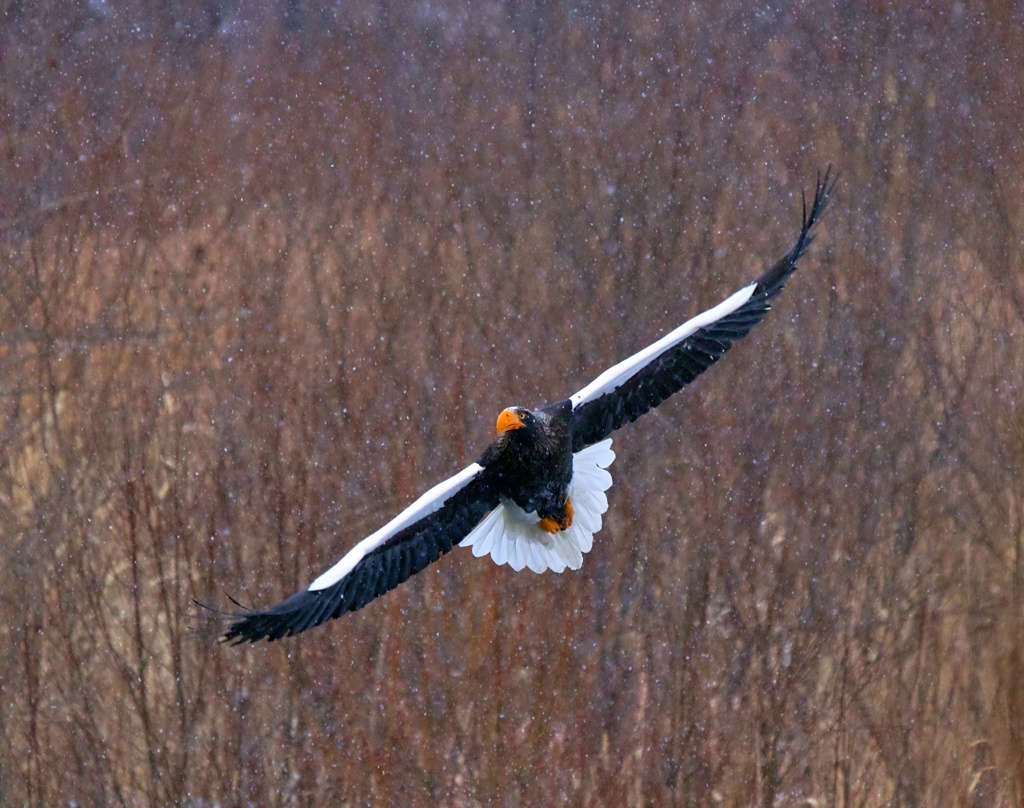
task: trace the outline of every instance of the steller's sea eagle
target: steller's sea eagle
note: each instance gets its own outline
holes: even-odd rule
[[[501,411],[497,419],[497,436],[475,463],[425,493],[392,520],[359,543],[306,588],[267,610],[238,613],[220,639],[233,644],[277,639],[302,632],[364,606],[427,567],[458,544],[518,571],[528,567],[535,572],[579,569],[607,510],[606,491],[613,481],[607,469],[613,461],[610,434],[654,408],[696,378],[761,320],[808,248],[836,185],[829,168],[819,179],[809,212],[804,198],[801,230],[793,248],[754,282],[608,370],[568,399],[533,410],[514,405]]]

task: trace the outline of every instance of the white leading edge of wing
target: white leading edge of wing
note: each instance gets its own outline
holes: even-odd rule
[[[573,409],[613,390],[620,386],[656,358],[693,334],[698,329],[716,322],[739,308],[750,299],[757,285],[755,282],[743,288],[721,303],[688,321],[651,345],[605,371],[592,382],[571,397]]]
[[[334,585],[352,571],[357,564],[368,554],[383,544],[398,532],[440,509],[446,501],[465,487],[484,467],[474,463],[454,476],[440,483],[429,490],[384,526],[357,544],[339,561],[308,586],[309,591],[322,590]]]

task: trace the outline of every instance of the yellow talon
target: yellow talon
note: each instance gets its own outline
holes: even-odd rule
[[[545,517],[538,522],[538,526],[546,532],[553,534],[569,528],[573,523],[574,511],[570,501],[567,497],[565,504],[563,518],[559,520],[551,516]]]
[[[569,499],[567,498],[565,504],[565,515],[561,523],[561,527],[563,530],[568,528],[573,524],[574,510]]]
[[[550,517],[545,517],[538,522],[538,526],[544,531],[552,534],[557,533],[561,528],[562,530],[560,523],[555,518],[548,516]]]

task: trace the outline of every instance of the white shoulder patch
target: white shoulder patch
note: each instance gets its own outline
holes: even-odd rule
[[[573,475],[568,487],[569,496],[574,510],[574,523],[566,530],[551,535],[538,527],[537,513],[528,514],[512,501],[504,499],[459,545],[471,548],[476,558],[489,554],[497,565],[509,564],[516,572],[528,567],[538,574],[550,569],[559,574],[567,568],[575,570],[582,566],[583,554],[589,552],[593,544],[593,535],[602,528],[602,515],[608,508],[606,492],[613,482],[607,469],[615,458],[609,438],[576,453],[573,458]]]
[[[339,561],[309,585],[308,590],[313,591],[322,590],[334,585],[352,571],[359,561],[400,531],[440,509],[448,499],[464,488],[484,468],[477,463],[473,463],[454,476],[434,486],[387,524],[357,544]]]
[[[582,404],[595,399],[616,389],[666,351],[685,340],[700,328],[710,325],[735,311],[750,299],[757,285],[755,282],[743,288],[721,303],[691,319],[651,345],[605,371],[592,382],[571,397],[573,409]]]

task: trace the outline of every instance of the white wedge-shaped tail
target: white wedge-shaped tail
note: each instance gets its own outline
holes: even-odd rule
[[[577,570],[582,566],[583,554],[589,552],[593,544],[593,535],[602,528],[602,516],[608,509],[606,492],[613,482],[607,469],[615,458],[609,438],[576,453],[573,457],[573,475],[568,487],[568,494],[574,510],[574,522],[568,529],[551,534],[538,527],[538,514],[528,514],[512,501],[504,499],[459,545],[471,548],[476,558],[488,555],[499,565],[508,564],[517,572],[527,567],[538,574],[548,570],[561,574],[566,568]]]

